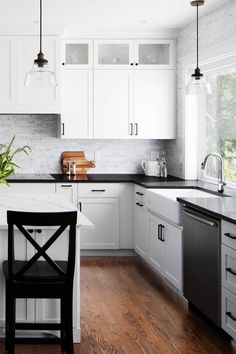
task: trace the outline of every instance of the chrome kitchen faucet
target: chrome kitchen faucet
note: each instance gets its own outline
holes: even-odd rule
[[[214,156],[218,158],[219,162],[218,179],[218,192],[223,193],[224,191],[224,187],[226,184],[224,180],[224,165],[222,156],[218,153],[209,153],[204,159],[204,160],[201,164],[201,169],[203,169],[204,171],[208,159],[210,156]]]

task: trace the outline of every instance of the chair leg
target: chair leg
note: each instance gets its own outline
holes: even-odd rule
[[[73,343],[73,297],[72,292],[71,290],[71,294],[68,294],[65,299],[65,309],[66,313],[65,324],[65,334],[66,352],[68,354],[74,354]]]
[[[12,295],[11,291],[8,291],[7,306],[7,324],[6,326],[7,330],[6,349],[8,354],[14,354],[15,352],[15,311],[16,301],[14,297]]]
[[[60,314],[61,324],[62,328],[60,332],[61,336],[61,350],[64,351],[65,351],[66,347],[65,338],[65,320],[66,316],[65,307],[65,301],[63,297],[62,297],[60,301]]]
[[[9,295],[8,285],[6,282],[5,301],[5,349],[6,353],[8,351],[9,335],[9,307],[8,303]]]

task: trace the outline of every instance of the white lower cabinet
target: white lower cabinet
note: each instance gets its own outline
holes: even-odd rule
[[[81,232],[81,249],[119,249],[119,198],[80,198],[79,201],[82,211],[94,225],[94,229],[90,230],[85,230]]]
[[[222,328],[231,336],[236,340],[236,224],[230,223],[225,221],[221,221],[221,261],[222,259],[221,265],[222,285],[221,283],[222,306],[221,316],[222,320]]]
[[[148,247],[148,243],[146,223],[146,211],[144,202],[141,201],[137,199],[135,199],[135,226],[134,224],[135,232],[135,250],[138,254],[144,258],[146,257]]]
[[[160,235],[161,219],[158,218],[150,213],[148,213],[147,216],[147,229],[149,241],[148,256],[148,260],[153,267],[160,273],[164,273],[165,265],[165,247],[164,238],[163,241],[160,237]]]
[[[145,188],[135,186],[135,251],[150,264],[152,268],[164,277],[177,288],[182,292],[182,227],[172,224],[149,211],[146,207]]]
[[[230,335],[235,339],[236,337],[236,295],[224,288],[222,288],[222,328]]]
[[[147,232],[148,244],[146,260],[150,263],[153,268],[161,274],[171,283],[182,292],[182,227],[175,226],[148,211],[147,214]]]

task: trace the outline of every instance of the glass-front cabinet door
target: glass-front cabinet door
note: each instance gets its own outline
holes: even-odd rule
[[[62,64],[63,68],[68,69],[85,69],[92,68],[92,59],[93,55],[92,50],[92,45],[93,41],[91,40],[63,40],[62,43]]]
[[[135,67],[143,69],[153,69],[157,68],[164,69],[170,69],[174,68],[175,54],[175,40],[135,40],[134,48],[135,54]]]
[[[122,68],[120,69],[130,68],[130,66],[134,65],[133,58],[133,40],[94,40],[94,67],[98,69],[115,68]]]

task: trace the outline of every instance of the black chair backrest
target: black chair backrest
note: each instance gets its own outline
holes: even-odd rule
[[[21,279],[25,274],[39,259],[41,256],[54,270],[56,275],[66,280],[73,280],[75,261],[76,237],[76,233],[77,211],[60,212],[52,213],[25,212],[17,211],[7,211],[8,235],[8,263],[9,279],[12,280]],[[19,230],[33,246],[37,251],[31,259],[25,262],[21,269],[15,270],[15,259],[14,236],[14,226],[16,226]],[[67,265],[66,270],[62,269],[61,268],[46,252],[51,246],[68,227],[69,236],[68,245]],[[25,227],[34,227],[42,226],[46,228],[53,226],[58,227],[56,230],[52,229],[52,235],[44,245],[40,246],[29,233]]]

